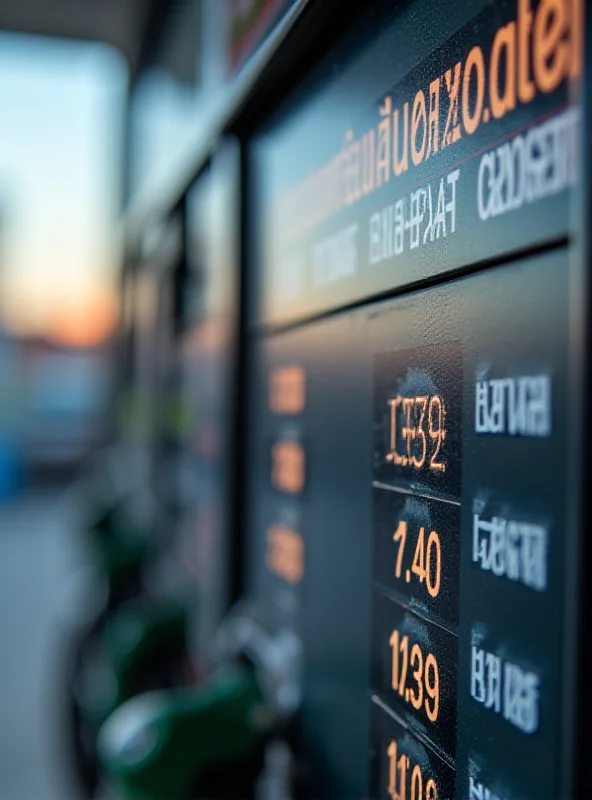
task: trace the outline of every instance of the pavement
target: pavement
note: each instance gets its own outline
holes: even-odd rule
[[[34,492],[6,506],[0,506],[0,800],[85,800],[77,796],[68,767],[68,750],[65,733],[65,666],[68,650],[68,613],[76,608],[82,588],[74,579],[86,561],[76,522],[77,512],[73,494],[58,487]]]

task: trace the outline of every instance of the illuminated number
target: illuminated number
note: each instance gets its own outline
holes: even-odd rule
[[[430,533],[426,544],[424,527],[421,527],[415,549],[411,572],[417,575],[421,583],[426,582],[427,590],[431,597],[437,597],[440,591],[441,579],[441,545],[438,533],[434,530]],[[393,537],[394,542],[399,544],[395,567],[395,578],[401,578],[402,572],[402,565],[408,527],[407,521],[401,520]],[[407,583],[411,573],[407,570]]]
[[[421,406],[419,422],[416,429],[415,436],[421,440],[421,458],[417,458],[416,454],[414,453],[412,461],[414,466],[419,469],[424,465],[427,453],[427,441],[425,432],[423,429],[426,408],[428,403],[428,396],[420,396],[415,398],[415,404]]]
[[[402,436],[406,441],[407,457],[403,457],[401,462],[403,466],[413,463],[412,448],[412,443],[415,437],[415,427],[411,423],[411,412],[415,403],[415,398],[403,398],[403,410],[405,414],[405,425],[402,430]]]
[[[270,376],[269,391],[269,406],[274,414],[297,414],[302,412],[305,406],[305,374],[303,369],[297,366],[274,369]]]
[[[399,672],[398,662],[399,656],[399,634],[398,630],[394,630],[389,640],[389,643],[392,649],[392,681],[391,681],[393,690],[397,691],[399,680],[398,676]]]
[[[430,653],[426,658],[425,667],[425,690],[428,697],[425,702],[425,710],[429,720],[434,723],[438,718],[439,706],[439,674],[437,662],[434,656]],[[429,699],[433,700],[433,705],[430,707]],[[433,677],[430,679],[430,672]]]
[[[425,540],[425,532],[424,527],[421,527],[419,533],[418,541],[416,547],[412,567],[412,572],[418,576],[419,579],[422,584],[426,577],[425,560],[424,546]]]
[[[393,536],[394,542],[400,542],[397,557],[395,569],[395,574],[396,578],[401,578],[402,561],[407,533],[407,521],[400,521],[397,530]]]
[[[402,696],[404,695],[405,685],[407,676],[408,662],[408,637],[406,636],[400,639],[398,630],[394,630],[389,640],[389,643],[392,649],[392,678],[391,683],[393,690],[397,691]],[[399,671],[399,656],[401,656],[401,668]]]
[[[417,667],[413,672],[413,676],[417,684],[417,695],[411,686],[408,691],[409,695],[409,700],[414,708],[418,711],[421,707],[423,702],[423,656],[420,648],[418,644],[414,644],[411,651],[410,663],[413,668],[417,663]]]
[[[409,647],[409,643],[408,636],[404,636],[401,641],[400,646],[400,651],[402,658],[401,672],[398,689],[400,696],[404,697],[405,686],[407,678]]]
[[[422,800],[423,790],[423,778],[420,766],[416,764],[413,769],[411,780],[411,800]]]
[[[429,469],[442,472],[446,469],[446,464],[439,460],[439,455],[442,444],[446,437],[444,402],[440,396],[435,395],[430,398],[426,396],[418,396],[411,398],[397,397],[388,401],[390,408],[390,432],[389,451],[385,459],[398,466],[410,466],[421,470],[425,465],[428,458],[428,449],[433,451],[429,458]],[[401,406],[404,416],[404,423],[401,429],[401,435],[405,443],[406,455],[400,455],[397,451],[397,415]],[[428,436],[434,446],[428,447]],[[427,436],[426,433],[426,417],[427,419]]]
[[[300,493],[304,486],[304,476],[305,462],[304,451],[299,444],[292,442],[278,442],[272,448],[272,473],[271,477],[272,483],[276,488],[290,494]]]
[[[439,396],[435,395],[430,399],[428,411],[428,421],[429,435],[432,440],[436,442],[436,448],[430,460],[430,469],[438,471],[444,472],[446,468],[445,464],[437,461],[439,452],[446,435],[444,427],[445,412],[443,402]],[[434,426],[434,414],[437,418],[437,427]]]
[[[391,683],[392,689],[419,711],[423,704],[428,719],[432,722],[437,721],[439,710],[439,672],[436,658],[432,653],[428,653],[425,660],[419,644],[414,643],[411,649],[411,655],[409,659],[409,639],[407,635],[401,638],[398,630],[394,630],[390,636],[389,643],[392,650],[391,677]],[[407,679],[407,672],[410,664],[417,688],[411,687],[406,687]],[[424,692],[426,696],[424,701]]]
[[[427,590],[431,597],[435,597],[439,594],[441,579],[441,548],[439,536],[436,531],[432,531],[428,538],[426,558],[427,562],[426,579]],[[435,570],[431,569],[434,565],[433,558],[433,549],[435,549]],[[434,581],[432,584],[432,574],[435,573]]]
[[[396,796],[397,772],[397,745],[395,741],[391,741],[387,751],[389,758],[389,777],[388,792],[391,797],[395,800]]]
[[[405,800],[407,788],[407,775],[411,765],[410,758],[402,753],[399,757],[397,743],[391,740],[387,749],[387,753],[389,760],[389,780],[387,790],[391,800]],[[420,764],[415,764],[411,772],[411,785],[410,800],[423,800],[424,790],[424,778]],[[425,800],[434,800],[438,799],[436,784],[433,778],[429,778],[425,785]]]
[[[399,794],[394,796],[395,800],[405,800],[406,796],[407,772],[407,768],[409,764],[409,757],[404,754],[402,754],[399,759],[398,763],[399,771]]]
[[[301,536],[296,532],[283,526],[272,526],[267,534],[268,546],[266,561],[269,568],[280,577],[292,584],[296,585],[301,581],[304,573],[304,543]]]
[[[426,785],[426,800],[437,800],[438,796],[437,792],[437,788],[434,780],[430,778]]]
[[[391,413],[390,414],[390,450],[387,456],[387,461],[391,461],[396,465],[402,464],[403,459],[397,452],[396,448],[397,442],[397,424],[396,426],[397,412],[398,408],[402,401],[402,399],[399,395],[398,397],[389,401]]]
[[[409,758],[404,753],[397,759],[397,743],[392,740],[387,750],[389,758],[389,779],[388,792],[392,800],[405,800],[406,794],[406,777]],[[397,790],[397,782],[399,786],[399,790]]]

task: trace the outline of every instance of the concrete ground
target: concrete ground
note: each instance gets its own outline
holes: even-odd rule
[[[76,524],[77,515],[71,492],[65,493],[63,489],[49,489],[34,493],[0,509],[0,800],[79,800],[69,777],[63,717],[64,663],[67,652],[67,611],[74,607],[80,590],[72,579],[85,560]]]

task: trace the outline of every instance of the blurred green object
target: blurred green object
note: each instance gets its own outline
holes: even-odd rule
[[[118,708],[101,729],[98,742],[99,759],[112,797],[127,800],[189,800],[204,777],[222,767],[223,780],[239,785],[243,776],[247,787],[252,781],[252,775],[241,775],[241,770],[233,767],[251,756],[255,765],[269,727],[269,720],[254,672],[250,667],[234,666],[214,673],[207,682],[194,688],[149,693],[134,698]],[[215,797],[210,786],[204,796]],[[231,796],[247,797],[239,793]]]
[[[159,655],[174,653],[181,657],[185,646],[188,609],[176,602],[141,596],[125,603],[106,618],[96,640],[96,663],[81,686],[78,698],[81,714],[90,722],[98,726],[123,702],[135,694],[149,687],[149,679],[141,676],[152,671],[157,682],[161,681]]]
[[[194,680],[187,644],[188,619],[191,612],[190,603],[146,585],[146,572],[165,552],[162,530],[149,497],[133,484],[133,468],[115,454],[81,484],[86,513],[82,529],[91,550],[91,559],[101,590],[93,615],[72,633],[72,654],[68,668],[68,687],[70,711],[70,739],[78,779],[87,797],[94,797],[97,785],[97,737],[101,725],[120,704],[143,692],[186,685]]]
[[[126,514],[125,499],[113,506],[102,510],[90,523],[88,532],[97,562],[97,567],[104,576],[110,598],[119,597],[130,585],[137,583],[137,573],[158,551],[159,539],[156,529],[152,526],[138,524]]]

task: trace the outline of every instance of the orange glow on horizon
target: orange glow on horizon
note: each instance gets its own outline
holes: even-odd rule
[[[75,347],[90,347],[98,345],[105,341],[112,333],[116,322],[117,312],[117,305],[113,292],[104,289],[94,291],[91,297],[84,299],[80,298],[76,303],[65,298],[63,304],[56,303],[55,310],[47,326],[47,337],[59,344]]]

